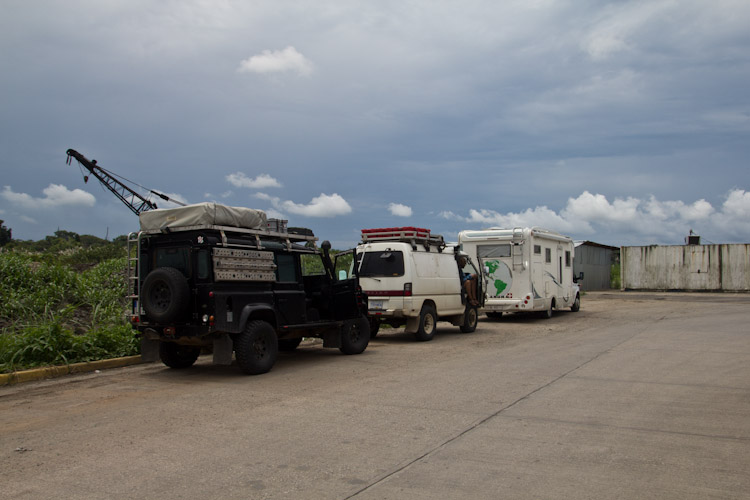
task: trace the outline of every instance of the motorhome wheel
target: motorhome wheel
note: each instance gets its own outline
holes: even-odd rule
[[[572,312],[578,312],[580,309],[580,296],[578,295],[576,295],[576,297],[570,309],[571,309]]]

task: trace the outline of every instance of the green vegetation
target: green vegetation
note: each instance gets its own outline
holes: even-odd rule
[[[4,221],[0,219],[0,247],[4,246],[12,240],[12,231],[4,225]]]
[[[610,276],[611,288],[616,289],[620,289],[621,285],[620,267],[619,262],[611,265]]]
[[[38,242],[12,240],[5,244],[0,252],[0,373],[34,367],[64,364],[138,354],[138,343],[126,318],[127,306],[127,291],[125,236],[111,242],[87,235],[80,236],[66,231],[60,231]]]

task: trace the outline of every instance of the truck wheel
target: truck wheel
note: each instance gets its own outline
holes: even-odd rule
[[[159,351],[159,355],[162,362],[167,366],[174,369],[183,369],[192,366],[196,361],[200,354],[201,348],[197,346],[181,345],[171,342],[160,342]]]
[[[141,302],[147,316],[152,320],[159,323],[169,323],[183,318],[188,310],[190,293],[189,286],[185,277],[179,270],[169,267],[163,267],[151,271],[145,278],[141,291]]]
[[[275,362],[278,352],[278,340],[273,326],[266,322],[257,320],[248,322],[244,331],[237,335],[235,342],[235,355],[238,364],[243,373],[251,375],[266,373],[271,369]]]
[[[419,324],[418,330],[414,334],[416,339],[420,341],[429,341],[433,339],[436,330],[437,314],[434,307],[430,305],[424,305],[420,313]]]
[[[291,352],[295,350],[299,345],[303,339],[300,337],[298,338],[282,339],[278,339],[278,347],[279,351],[287,352]]]
[[[380,326],[380,321],[376,319],[372,318],[369,318],[370,337],[371,339],[376,337],[378,333]]]
[[[580,309],[580,296],[577,294],[575,299],[570,309],[571,309],[572,312],[578,312]]]
[[[360,354],[365,350],[369,342],[370,335],[369,321],[363,316],[357,319],[345,321],[342,331],[340,351],[345,354]]]
[[[471,333],[475,331],[478,323],[478,317],[479,315],[477,307],[471,306],[467,306],[466,310],[465,310],[463,323],[460,327],[460,331],[463,333]]]

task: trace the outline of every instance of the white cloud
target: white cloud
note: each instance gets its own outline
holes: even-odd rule
[[[281,187],[279,181],[267,174],[260,174],[254,179],[247,177],[243,172],[237,172],[226,176],[227,181],[236,187],[240,187],[258,189],[273,187]]]
[[[512,227],[539,226],[555,229],[562,232],[570,232],[576,229],[589,232],[590,228],[584,227],[576,228],[572,223],[545,206],[541,206],[533,209],[528,209],[523,212],[502,214],[495,211],[484,209],[471,209],[466,221],[472,223],[478,223],[490,226],[510,228]]]
[[[264,193],[257,193],[254,197],[270,202],[275,209],[281,213],[288,213],[311,217],[334,217],[340,215],[344,215],[352,212],[352,208],[345,199],[336,193],[329,195],[321,193],[321,195],[312,199],[310,203],[306,204],[300,204],[287,200],[282,200],[277,197],[273,197]],[[277,218],[286,218],[282,216]]]
[[[746,220],[750,220],[750,192],[742,190],[736,189],[729,193],[726,200],[723,205],[723,212],[728,215],[735,218],[743,218]]]
[[[451,211],[443,211],[438,214],[438,217],[453,221],[463,221],[466,219],[465,218]]]
[[[264,50],[260,55],[255,55],[241,62],[237,72],[244,73],[255,73],[264,74],[290,72],[294,72],[302,76],[309,76],[313,71],[314,65],[310,60],[300,53],[293,46],[289,46],[284,49],[279,51]]]
[[[11,186],[5,186],[0,196],[6,200],[24,209],[40,209],[55,208],[65,206],[86,206],[90,207],[94,205],[96,201],[95,197],[89,193],[80,189],[69,190],[66,186],[55,184],[51,184],[43,190],[44,197],[37,198],[25,193],[17,193],[12,190]]]
[[[411,207],[401,204],[395,203],[391,203],[388,208],[392,216],[407,217],[412,217],[412,211]]]
[[[719,212],[704,198],[688,204],[682,201],[660,201],[652,196],[647,201],[632,197],[609,200],[603,195],[584,192],[576,198],[569,198],[565,207],[558,213],[545,206],[540,206],[516,213],[502,213],[485,209],[470,209],[468,216],[462,217],[450,211],[442,212],[439,217],[449,220],[458,220],[468,223],[509,228],[513,227],[540,226],[577,237],[594,234],[620,240],[642,240],[641,243],[662,242],[678,242],[692,228],[699,234],[724,236],[728,241],[738,241],[737,238],[750,240],[750,192],[736,189],[729,192]]]
[[[583,220],[591,222],[621,222],[633,220],[636,216],[640,200],[630,197],[623,199],[617,198],[611,203],[601,194],[592,194],[585,190],[577,199],[570,198],[566,207],[560,214],[568,220]]]

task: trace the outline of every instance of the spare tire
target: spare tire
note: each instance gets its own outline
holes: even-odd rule
[[[179,270],[169,267],[163,267],[154,270],[148,274],[143,283],[141,291],[141,303],[148,318],[159,323],[168,323],[183,319],[188,310],[190,293],[188,282],[184,276]]]

